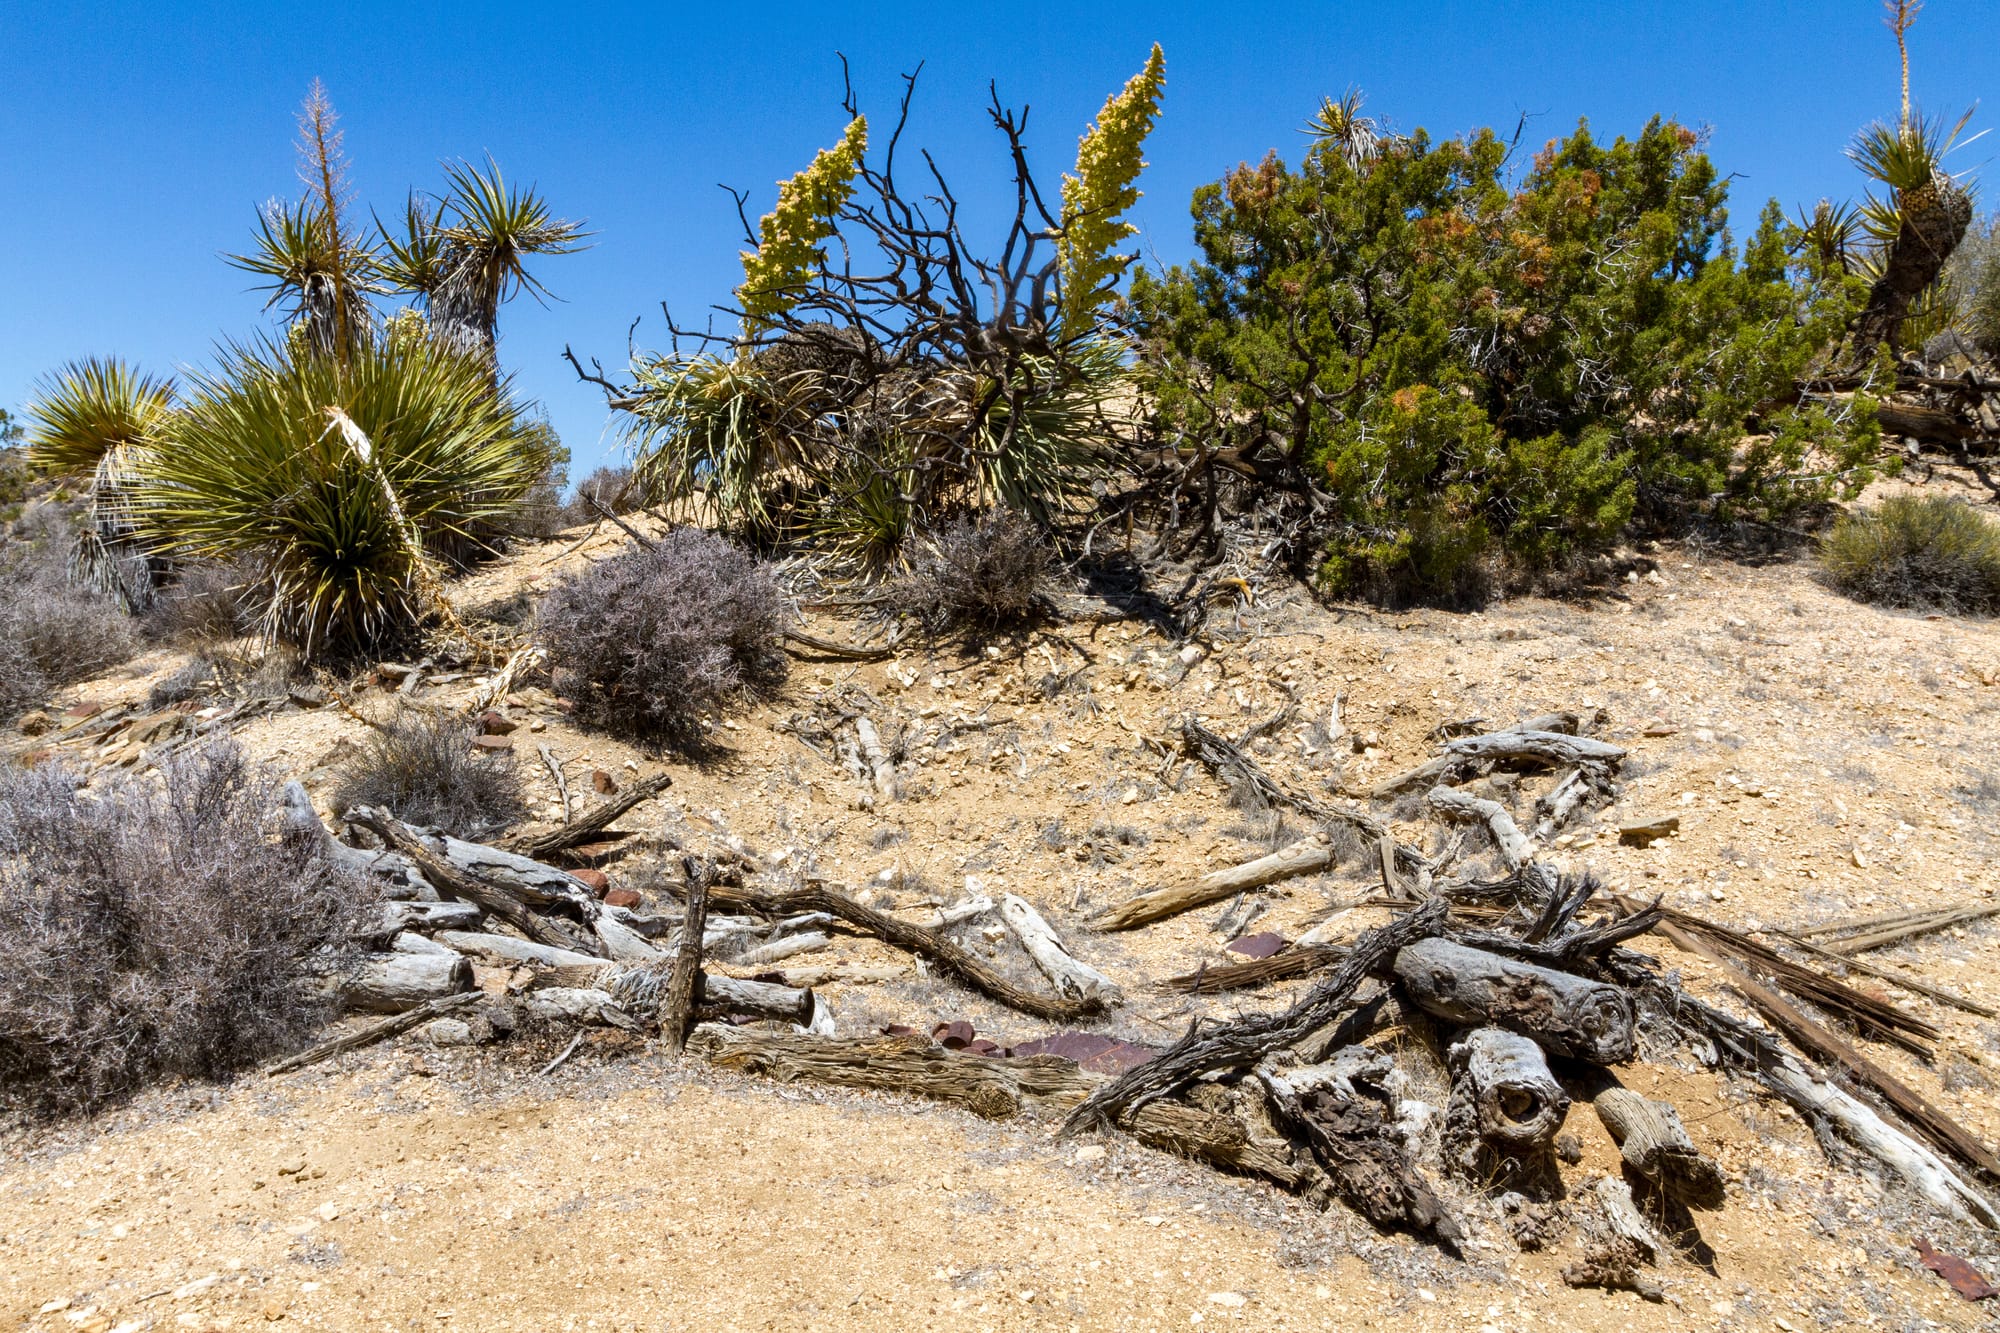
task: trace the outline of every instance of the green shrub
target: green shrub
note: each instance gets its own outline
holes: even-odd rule
[[[1958,499],[1905,496],[1891,497],[1875,508],[1858,511],[1842,518],[1823,540],[1819,557],[1832,585],[1856,600],[1951,613],[1993,614],[2000,611],[2000,526]]]
[[[488,551],[549,464],[545,434],[524,418],[502,384],[496,392],[484,360],[420,340],[361,342],[345,364],[323,355],[266,344],[230,348],[215,371],[191,377],[190,390],[160,449],[146,451],[134,488],[135,509],[146,536],[164,553],[181,560],[252,561],[262,570],[271,629],[306,650],[355,648],[411,627],[435,609],[426,599],[427,564],[455,568]],[[357,442],[331,414],[342,411],[366,443]]]
[[[1252,490],[1251,503],[1282,496],[1299,517],[1297,563],[1318,569],[1329,590],[1394,599],[1462,599],[1494,564],[1543,569],[1612,541],[1632,521],[1679,521],[1703,513],[1767,519],[1858,486],[1876,431],[1865,399],[1839,418],[1793,393],[1794,381],[1833,346],[1864,293],[1859,280],[1789,259],[1790,234],[1773,204],[1740,251],[1726,233],[1725,189],[1691,131],[1656,119],[1636,138],[1602,146],[1585,128],[1545,149],[1515,187],[1506,182],[1507,146],[1489,131],[1442,142],[1360,126],[1350,108],[1293,169],[1274,156],[1196,191],[1193,209],[1200,262],[1134,280],[1132,304],[1162,433],[1190,461],[1212,460],[1220,483]]]

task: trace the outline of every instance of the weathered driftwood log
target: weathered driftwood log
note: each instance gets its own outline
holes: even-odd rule
[[[408,859],[393,851],[370,851],[350,846],[335,838],[318,816],[302,784],[295,780],[286,782],[282,789],[281,827],[287,837],[303,838],[320,849],[332,862],[350,872],[366,875],[387,886],[385,893],[396,901],[406,898],[435,903],[440,895]]]
[[[872,720],[864,715],[855,718],[854,724],[861,754],[866,764],[875,795],[883,802],[894,801],[897,793],[895,766]]]
[[[640,1026],[637,1020],[622,1008],[609,993],[595,987],[548,987],[527,992],[520,997],[521,1007],[531,1015],[549,1021],[571,1022],[588,1025],[605,1025],[634,1031]]]
[[[1505,808],[1493,801],[1475,797],[1452,788],[1440,786],[1432,789],[1426,798],[1427,806],[1441,818],[1452,821],[1482,823],[1488,828],[1507,868],[1516,871],[1533,858],[1533,843],[1521,831]]]
[[[1559,831],[1589,802],[1610,800],[1615,794],[1615,787],[1606,764],[1588,763],[1573,768],[1548,792],[1535,802],[1537,821],[1534,835],[1539,839],[1547,839]]]
[[[665,991],[659,1007],[659,1020],[662,1037],[671,1055],[678,1056],[683,1052],[687,1032],[692,1026],[696,994],[701,980],[702,941],[705,927],[712,868],[695,857],[683,857],[685,884],[685,914],[678,948],[671,962]]]
[[[1666,1255],[1668,1249],[1643,1218],[1627,1183],[1615,1177],[1603,1177],[1596,1182],[1593,1191],[1602,1207],[1611,1232],[1631,1243],[1647,1261]]]
[[[1293,1192],[1305,1192],[1321,1181],[1320,1172],[1310,1159],[1302,1160],[1282,1138],[1258,1136],[1243,1120],[1227,1114],[1168,1101],[1156,1101],[1139,1108],[1124,1121],[1122,1128],[1145,1145],[1223,1168],[1264,1177]]]
[[[789,1081],[797,1079],[909,1093],[960,1104],[986,1119],[1013,1116],[1027,1099],[1065,1106],[1083,1096],[1096,1081],[1068,1060],[1051,1056],[998,1060],[954,1054],[922,1037],[830,1038],[754,1031],[703,1024],[691,1035],[688,1047],[723,1067]]]
[[[1550,1070],[1541,1047],[1525,1036],[1489,1025],[1471,1030],[1450,1048],[1449,1063],[1456,1077],[1454,1095],[1461,1090],[1474,1114],[1477,1134],[1485,1141],[1506,1152],[1545,1152],[1551,1145],[1564,1120],[1571,1101]]]
[[[483,993],[468,990],[436,998],[315,1045],[305,1050],[268,1064],[263,1071],[269,1077],[307,1067],[346,1052],[364,1047],[414,1029],[436,1018],[458,1012],[480,1001]]]
[[[824,932],[810,931],[799,934],[786,936],[749,949],[730,960],[733,964],[746,967],[770,965],[806,953],[829,947],[833,940]]]
[[[811,989],[733,977],[710,970],[697,973],[692,1002],[694,1014],[711,1017],[740,1016],[803,1024],[813,1021],[816,1000]],[[620,1008],[643,1024],[661,1023],[674,968],[672,958],[634,966],[610,965],[579,979],[608,993]]]
[[[503,963],[548,967],[603,965],[606,960],[571,949],[489,932],[441,931],[435,935],[436,940],[456,951]]]
[[[413,902],[393,901],[380,904],[378,932],[384,934],[410,930],[427,931],[476,929],[483,921],[484,913],[476,904],[463,902]]]
[[[507,922],[529,939],[554,948],[571,949],[575,942],[529,908],[528,904],[510,888],[495,883],[450,861],[441,850],[434,849],[423,833],[383,812],[367,806],[347,812],[345,819],[374,833],[386,846],[411,862],[436,889],[474,904]]]
[[[1408,790],[1461,780],[1478,761],[1462,752],[1448,749],[1443,753],[1424,763],[1376,784],[1364,793],[1371,799],[1381,799]],[[1553,713],[1530,718],[1486,736],[1503,736],[1520,732],[1576,734],[1581,720],[1575,713]]]
[[[1456,1254],[1464,1239],[1464,1231],[1439,1199],[1394,1133],[1392,1109],[1359,1094],[1338,1079],[1304,1091],[1268,1065],[1260,1065],[1255,1073],[1281,1119],[1304,1138],[1331,1179],[1336,1194],[1380,1229],[1404,1229],[1434,1239]]]
[[[1829,1127],[1902,1180],[1919,1195],[1954,1218],[2000,1230],[2000,1208],[1959,1175],[1937,1153],[1890,1124],[1866,1104],[1808,1072],[1771,1033],[1706,1004],[1636,964],[1628,965],[1615,954],[1606,959],[1614,974],[1628,985],[1654,991],[1664,1011],[1710,1039],[1728,1065],[1752,1075],[1816,1126]]]
[[[457,951],[413,931],[401,931],[390,942],[390,951],[409,954],[425,954],[449,957],[459,957]]]
[[[1467,759],[1481,761],[1514,761],[1531,760],[1548,765],[1574,765],[1590,762],[1616,764],[1628,753],[1622,747],[1592,738],[1568,735],[1559,732],[1523,729],[1455,739],[1446,743],[1447,752]]]
[[[1268,855],[1203,875],[1198,879],[1146,891],[1099,914],[1091,924],[1102,930],[1128,930],[1227,898],[1244,891],[1302,875],[1322,872],[1335,862],[1330,840],[1323,834],[1301,840]]]
[[[395,952],[368,956],[342,986],[342,1000],[346,1008],[368,1012],[399,1013],[438,998],[470,990],[473,984],[470,963],[457,953],[427,954]]]
[[[1347,947],[1336,945],[1295,946],[1262,959],[1215,966],[1204,966],[1193,972],[1171,977],[1156,984],[1163,991],[1199,994],[1220,993],[1302,976],[1332,965],[1347,954]]]
[[[1634,1024],[1631,1002],[1620,988],[1473,949],[1442,938],[1426,938],[1399,951],[1393,969],[1406,994],[1426,1012],[1460,1025],[1491,1024],[1528,1036],[1558,1054],[1609,1065],[1624,1062],[1634,1054]]]
[[[516,840],[513,845],[515,851],[528,858],[543,858],[598,839],[622,816],[638,805],[653,798],[672,785],[671,777],[665,774],[656,774],[633,784],[614,796],[553,830]]]
[[[1069,1022],[1101,1011],[1103,1002],[1089,998],[1074,999],[1037,993],[1015,985],[979,959],[936,932],[878,911],[819,885],[777,894],[761,893],[736,886],[713,885],[710,898],[729,906],[754,910],[766,916],[780,918],[805,911],[823,911],[893,945],[915,953],[987,996],[1022,1012],[1054,1022]]]
[[[997,905],[992,898],[982,895],[972,895],[956,903],[926,911],[910,918],[911,923],[927,930],[939,931],[975,920],[994,911]]]
[[[1611,1087],[1598,1094],[1592,1102],[1598,1116],[1618,1146],[1625,1166],[1666,1195],[1692,1208],[1720,1209],[1725,1197],[1724,1177],[1717,1163],[1701,1154],[1689,1136],[1675,1108],[1671,1104],[1647,1098],[1626,1088]]]
[[[1048,922],[1025,900],[1014,894],[1002,896],[999,908],[1001,919],[1031,958],[1060,993],[1075,999],[1093,998],[1107,1006],[1122,1001],[1122,991],[1111,978],[1071,955]]]
[[[1065,1132],[1116,1122],[1130,1108],[1152,1102],[1203,1076],[1220,1071],[1247,1071],[1277,1051],[1297,1044],[1344,1013],[1362,982],[1388,966],[1399,950],[1442,929],[1448,910],[1443,898],[1435,898],[1391,922],[1360,936],[1339,968],[1284,1013],[1245,1017],[1206,1032],[1192,1031],[1162,1055],[1123,1074],[1088,1099],[1066,1118]]]

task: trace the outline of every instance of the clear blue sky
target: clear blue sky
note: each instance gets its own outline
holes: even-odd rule
[[[1191,189],[1270,148],[1295,156],[1300,125],[1322,96],[1356,84],[1396,126],[1447,134],[1532,113],[1531,142],[1567,131],[1582,116],[1605,134],[1635,130],[1653,112],[1713,128],[1712,155],[1734,182],[1735,217],[1746,225],[1767,195],[1792,206],[1857,187],[1840,148],[1863,122],[1895,112],[1897,65],[1875,0],[1485,3],[1260,3],[813,5],[299,4],[14,4],[0,29],[0,406],[19,407],[39,373],[78,355],[115,352],[161,372],[204,360],[217,339],[259,328],[261,298],[217,253],[243,247],[258,202],[295,193],[292,115],[311,79],[324,79],[343,118],[360,196],[388,217],[411,186],[434,187],[439,159],[494,154],[508,174],[535,181],[563,214],[589,220],[595,248],[538,269],[560,303],[518,300],[502,314],[502,357],[525,393],[542,401],[584,467],[613,450],[601,401],[558,359],[564,342],[616,362],[636,314],[644,347],[663,299],[685,317],[726,296],[737,276],[738,224],[718,181],[751,189],[754,212],[842,126],[837,50],[846,52],[875,123],[892,112],[899,72],[927,62],[911,136],[937,153],[960,193],[976,201],[1003,178],[1004,160],[982,110],[989,78],[1010,104],[1031,103],[1035,159],[1050,180],[1072,161],[1077,134],[1157,39],[1167,52],[1168,89],[1136,215],[1148,252],[1168,262],[1186,255]],[[1991,0],[1932,0],[1912,35],[1915,92],[1923,106],[1955,113],[1990,92],[2000,61],[2000,7]],[[1972,148],[1970,166],[1992,154],[1997,134]]]

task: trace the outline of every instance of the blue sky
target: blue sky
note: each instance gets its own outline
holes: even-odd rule
[[[323,78],[341,114],[360,198],[389,217],[409,188],[436,186],[439,160],[492,153],[510,175],[536,182],[564,215],[586,219],[598,236],[588,253],[545,261],[537,272],[562,301],[543,308],[523,297],[502,313],[502,357],[524,393],[542,401],[584,467],[616,448],[601,402],[559,359],[564,343],[617,362],[634,315],[641,347],[660,331],[660,301],[691,318],[733,286],[741,233],[719,181],[750,189],[753,213],[842,126],[838,51],[846,52],[875,123],[892,112],[900,72],[926,61],[910,137],[933,149],[963,197],[991,204],[1006,164],[983,112],[989,78],[1009,104],[1030,103],[1034,159],[1050,181],[1072,161],[1077,134],[1158,40],[1167,52],[1168,90],[1136,214],[1147,253],[1169,263],[1188,251],[1187,199],[1194,187],[1271,148],[1295,155],[1300,125],[1323,95],[1359,85],[1375,113],[1443,135],[1528,114],[1536,144],[1588,117],[1601,133],[1632,131],[1654,112],[1713,129],[1712,155],[1734,181],[1735,216],[1746,225],[1767,195],[1792,206],[1857,187],[1840,149],[1856,127],[1896,109],[1896,56],[1874,0],[1486,3],[1273,5],[1259,3],[814,5],[275,4],[17,4],[0,33],[0,406],[19,407],[39,374],[72,357],[115,352],[161,372],[204,360],[217,340],[261,327],[260,298],[217,254],[244,245],[257,204],[294,193],[292,116],[311,79]],[[2000,7],[1991,0],[1933,0],[1911,35],[1915,90],[1922,105],[1955,114],[1989,92],[2000,49]],[[1990,155],[1998,134],[1974,147],[1968,167]]]

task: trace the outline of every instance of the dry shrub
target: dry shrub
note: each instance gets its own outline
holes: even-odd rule
[[[568,523],[572,526],[597,521],[601,516],[599,506],[621,516],[634,511],[643,504],[643,496],[634,481],[632,469],[625,467],[604,466],[595,470],[576,486],[574,496],[564,508]]]
[[[411,710],[400,712],[382,728],[370,733],[359,752],[338,771],[332,798],[335,808],[345,811],[359,804],[386,807],[407,823],[441,828],[471,841],[519,819],[526,809],[522,783],[511,757],[478,753],[472,745],[476,730],[470,719]]]
[[[772,576],[746,552],[710,532],[681,528],[647,548],[629,550],[564,581],[546,596],[538,616],[539,636],[549,652],[557,687],[575,697],[580,715],[601,725],[622,727],[687,748],[699,748],[704,718],[745,694],[778,683],[786,673],[780,647],[781,601]]]
[[[926,544],[909,573],[892,585],[891,602],[900,610],[918,617],[930,628],[995,628],[1024,621],[1038,613],[1041,588],[1051,566],[1051,550],[1042,532],[1028,519],[1011,511],[997,509],[975,519],[967,517],[944,526]]]
[[[253,565],[241,562],[196,562],[180,568],[171,584],[160,592],[144,618],[148,632],[158,639],[193,647],[204,647],[251,634],[257,630],[261,616],[258,594],[262,583]]]
[[[34,546],[19,545],[0,559],[0,716],[8,716],[34,704],[61,686],[91,677],[129,658],[138,647],[132,620],[112,599],[68,582],[59,555],[51,543]]]
[[[1860,601],[1957,614],[1992,614],[2000,611],[2000,527],[1960,500],[1938,497],[1895,496],[1872,509],[1859,510],[1843,518],[1823,540],[1820,554],[1823,568],[1834,587]]]
[[[41,1112],[85,1111],[168,1075],[216,1077],[294,1046],[330,1014],[330,979],[346,966],[372,900],[370,889],[329,865],[319,846],[280,834],[278,785],[226,741],[166,760],[160,781],[123,775],[101,779],[87,796],[78,776],[55,765],[0,772],[0,1102]]]

